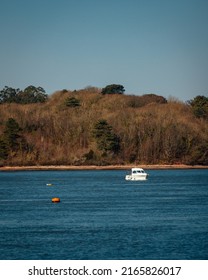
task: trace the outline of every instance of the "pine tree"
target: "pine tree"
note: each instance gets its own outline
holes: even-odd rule
[[[93,135],[96,140],[98,149],[101,151],[108,152],[118,153],[120,149],[120,140],[118,136],[113,132],[112,127],[108,124],[106,120],[100,120],[94,125]]]

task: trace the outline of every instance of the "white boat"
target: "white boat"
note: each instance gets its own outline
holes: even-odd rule
[[[133,168],[131,169],[131,173],[130,175],[126,175],[125,179],[128,180],[134,181],[141,180],[146,180],[148,175],[142,168]]]

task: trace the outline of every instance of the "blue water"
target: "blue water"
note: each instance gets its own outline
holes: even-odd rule
[[[61,259],[132,259],[208,259],[208,169],[202,170],[147,170],[150,175],[148,180],[143,182],[131,182],[123,180],[127,171],[34,171],[0,172],[0,259]],[[50,199],[57,196],[61,198],[61,203],[53,204]]]

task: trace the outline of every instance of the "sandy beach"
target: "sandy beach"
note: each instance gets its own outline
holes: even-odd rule
[[[98,166],[94,165],[84,166],[80,166],[62,165],[58,165],[42,166],[36,165],[38,166],[8,166],[0,167],[0,171],[7,171],[36,170],[128,170],[135,166],[136,165],[118,165]],[[181,164],[173,165],[143,165],[141,164],[136,166],[144,169],[195,169],[208,169],[208,166],[194,165],[185,165]]]

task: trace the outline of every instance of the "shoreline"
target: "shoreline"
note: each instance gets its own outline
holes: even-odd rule
[[[180,164],[170,165],[166,164],[162,165],[158,164],[154,165],[146,165],[140,164],[142,165],[118,165],[98,166],[94,165],[84,166],[79,166],[63,165],[59,165],[39,166],[8,166],[0,167],[0,171],[41,171],[41,170],[45,171],[49,170],[53,171],[58,170],[128,170],[132,168],[137,166],[142,168],[145,169],[155,170],[166,169],[208,169],[208,166],[196,165],[188,165]]]

